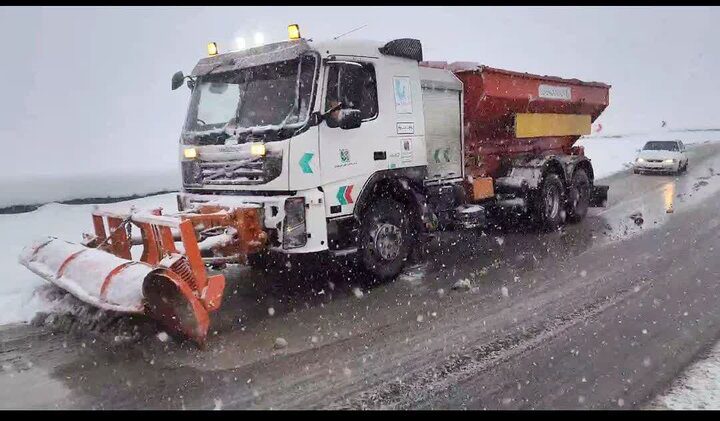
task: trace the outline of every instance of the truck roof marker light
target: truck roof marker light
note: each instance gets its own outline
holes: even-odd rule
[[[263,33],[259,32],[256,32],[254,36],[254,40],[255,46],[259,46],[263,44],[264,42],[264,37]]]
[[[292,24],[288,26],[288,36],[290,40],[296,40],[301,38],[299,26],[298,24]]]
[[[213,42],[209,42],[207,46],[208,55],[211,56],[213,56],[218,54],[218,50],[217,43]]]
[[[245,38],[241,37],[237,37],[235,40],[236,44],[238,50],[244,50],[246,47],[246,42]]]
[[[250,151],[253,156],[264,156],[266,153],[266,148],[264,144],[262,143],[253,143],[255,144],[251,144]]]

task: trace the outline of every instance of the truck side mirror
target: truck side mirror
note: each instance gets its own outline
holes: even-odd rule
[[[310,114],[308,122],[309,127],[311,127],[319,125],[324,119],[325,118],[323,114],[317,111],[315,111]]]
[[[356,109],[341,109],[339,117],[339,124],[342,129],[353,129],[361,126],[362,120],[361,115],[361,111]]]
[[[172,77],[172,82],[171,84],[172,90],[175,90],[182,86],[185,77],[184,76],[182,71],[177,71]]]

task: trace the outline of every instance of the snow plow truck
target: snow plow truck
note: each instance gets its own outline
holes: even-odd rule
[[[584,219],[589,207],[605,206],[608,186],[595,185],[593,167],[582,148],[574,145],[609,104],[609,85],[503,70],[469,62],[423,62],[422,44],[417,39],[396,39],[385,43],[351,40],[316,42],[302,38],[296,25],[289,26],[290,40],[220,54],[215,43],[208,44],[208,57],[201,58],[189,76],[178,71],[172,78],[172,90],[188,85],[191,99],[178,145],[182,188],[177,197],[178,210],[168,213],[158,209],[134,209],[121,213],[98,208],[92,214],[93,231],[76,244],[50,236],[25,247],[19,261],[32,271],[88,303],[112,311],[146,314],[173,331],[204,344],[210,323],[209,315],[220,307],[226,278],[208,268],[226,264],[264,265],[274,255],[354,255],[361,269],[382,280],[398,276],[413,247],[439,230],[483,228],[494,212],[509,209],[527,214],[549,229]]]

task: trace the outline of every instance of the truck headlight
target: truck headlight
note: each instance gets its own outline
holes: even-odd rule
[[[185,148],[184,151],[184,157],[187,159],[193,159],[197,158],[197,149],[195,148]]]
[[[285,204],[285,216],[283,226],[283,249],[289,249],[296,248],[304,246],[307,242],[305,211],[305,200],[303,197],[287,198]]]
[[[675,163],[675,159],[667,159],[662,162],[666,163]]]
[[[646,161],[642,158],[637,158],[637,160],[636,160],[638,163],[642,163]]]
[[[262,143],[253,143],[250,148],[251,154],[254,156],[264,156],[266,153],[266,148],[264,144]]]

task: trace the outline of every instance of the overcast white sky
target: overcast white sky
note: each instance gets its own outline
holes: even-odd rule
[[[256,31],[264,32],[266,43],[285,39],[288,23],[299,23],[304,37],[317,39],[332,37],[361,25],[369,25],[347,37],[384,41],[405,36],[422,39],[425,60],[472,61],[513,70],[611,83],[611,104],[601,119],[606,133],[639,132],[657,127],[663,119],[673,127],[718,127],[717,99],[720,92],[720,7],[353,7],[300,7],[52,7],[0,7],[0,49],[4,55],[0,72],[5,85],[0,106],[0,139],[3,149],[5,175],[112,172],[143,168],[172,169],[177,165],[177,143],[188,100],[188,89],[170,90],[170,76],[179,69],[187,73],[206,53],[206,42],[217,41],[221,49],[230,47],[236,35],[251,38]]]

